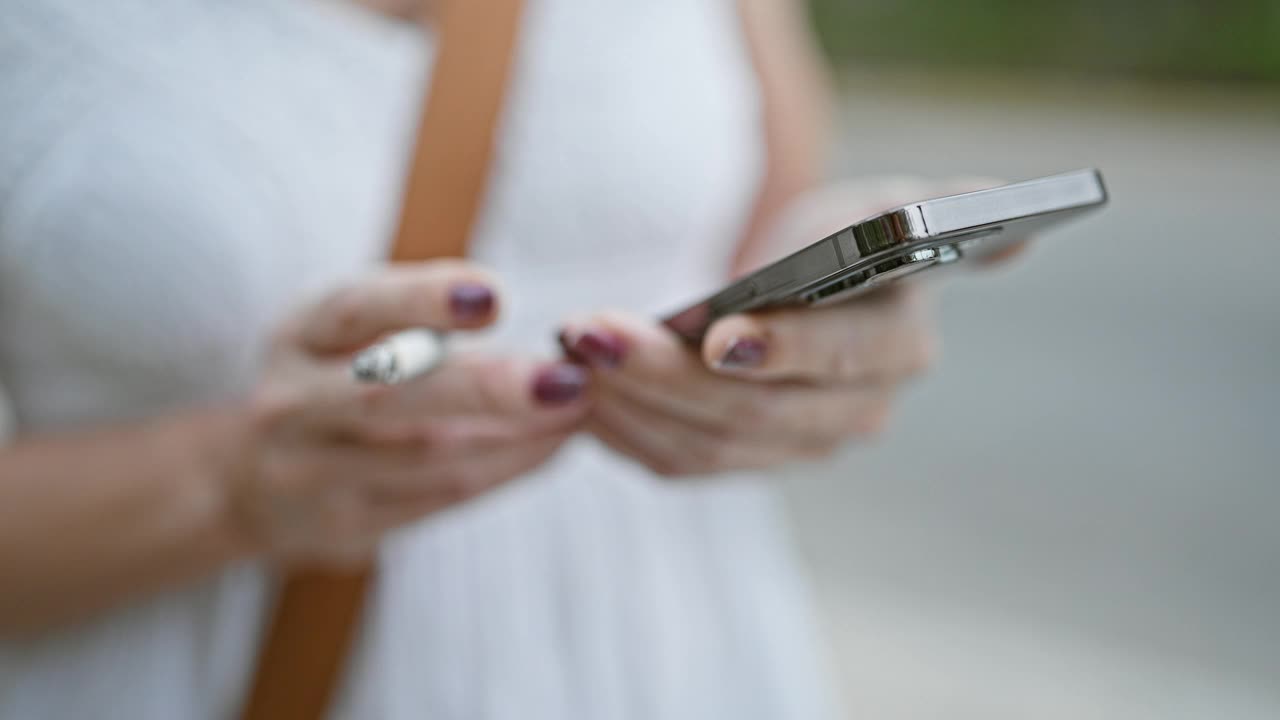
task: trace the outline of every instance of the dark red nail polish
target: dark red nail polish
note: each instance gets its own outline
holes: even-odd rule
[[[567,405],[581,398],[585,393],[589,380],[589,372],[584,368],[569,364],[557,364],[546,368],[536,375],[533,387],[534,398],[540,404],[546,406]]]
[[[594,367],[615,368],[621,365],[626,353],[626,346],[623,340],[615,335],[595,330],[589,330],[578,335],[571,345],[571,349],[574,356],[581,359]]]
[[[449,298],[450,311],[456,319],[464,322],[481,320],[488,317],[493,312],[496,301],[493,291],[484,285],[472,283],[464,283],[456,285],[450,289]]]
[[[756,338],[738,338],[733,341],[720,359],[718,366],[731,369],[742,368],[751,368],[760,366],[764,361],[767,351],[767,347],[764,341]]]
[[[566,358],[574,362],[581,363],[585,363],[586,359],[578,355],[574,348],[567,330],[561,330],[557,335],[557,341],[560,348]]]

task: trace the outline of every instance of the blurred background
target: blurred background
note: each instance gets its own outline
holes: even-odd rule
[[[841,145],[833,169],[843,177],[882,173],[980,174],[1019,179],[1087,166],[1103,169],[1113,197],[1108,210],[1045,237],[1015,269],[949,279],[942,294],[943,359],[937,371],[913,388],[886,440],[822,469],[792,468],[785,479],[799,542],[813,571],[834,665],[854,718],[1280,718],[1280,319],[1280,1],[813,0],[814,21],[836,67],[842,92]]]

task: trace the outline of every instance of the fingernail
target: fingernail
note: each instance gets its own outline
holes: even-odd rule
[[[573,347],[573,344],[567,330],[560,330],[557,335],[557,341],[562,351],[567,358],[576,362],[584,362],[583,358],[579,357]]]
[[[540,404],[546,406],[558,406],[570,404],[583,396],[587,388],[589,377],[588,371],[581,367],[564,363],[545,368],[536,376],[533,387],[534,398]]]
[[[765,341],[755,338],[736,338],[730,344],[725,352],[717,363],[718,367],[730,369],[759,367],[763,363],[768,350]]]
[[[607,332],[592,330],[587,330],[574,337],[566,336],[571,356],[594,367],[605,368],[615,368],[621,365],[626,353],[626,345],[622,338]]]
[[[462,283],[450,288],[449,299],[450,310],[456,320],[467,321],[474,321],[486,318],[493,312],[495,301],[494,293],[491,289],[483,285],[474,283]]]

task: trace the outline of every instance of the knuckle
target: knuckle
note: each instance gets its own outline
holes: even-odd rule
[[[328,324],[333,335],[337,337],[346,337],[359,329],[363,321],[365,306],[361,294],[354,288],[349,287],[335,291],[328,301],[325,313],[329,320]]]
[[[519,371],[515,360],[505,359],[496,361],[482,363],[474,367],[474,390],[482,407],[495,414],[506,414],[514,410],[514,404],[506,391],[508,378]]]
[[[778,390],[767,385],[760,385],[744,391],[730,409],[732,416],[729,423],[722,427],[727,431],[719,439],[727,439],[735,436],[740,429],[753,430],[768,430],[775,426],[779,418],[781,404]]]
[[[310,346],[316,339],[318,321],[310,315],[299,311],[284,320],[269,337],[263,356],[268,373],[276,367],[296,361],[300,357],[304,357],[311,352]]]
[[[304,488],[310,477],[295,459],[290,458],[279,452],[266,452],[259,461],[258,487],[262,493],[273,501],[296,495]]]
[[[255,432],[272,432],[285,425],[297,415],[303,404],[303,394],[293,389],[273,385],[256,390],[248,402],[248,418],[250,426]]]

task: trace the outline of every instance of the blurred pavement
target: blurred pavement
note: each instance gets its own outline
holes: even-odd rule
[[[795,468],[786,482],[798,539],[817,581],[817,596],[847,703],[857,718],[1162,718],[1280,718],[1280,323],[1280,96],[1209,88],[1160,88],[1037,77],[993,79],[880,74],[850,77],[839,173],[977,174],[1020,179],[1092,165],[1104,170],[1113,199],[1108,210],[1047,236],[1015,267],[983,277],[952,277],[942,296],[943,359],[936,373],[912,389],[889,436],[825,469]]]

